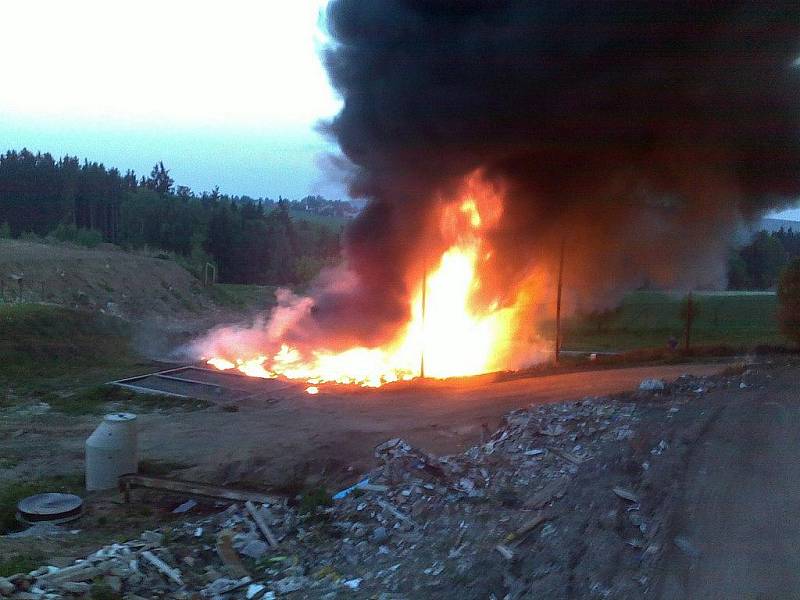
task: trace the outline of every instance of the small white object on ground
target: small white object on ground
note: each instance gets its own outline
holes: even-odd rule
[[[665,389],[665,383],[662,379],[657,379],[649,378],[642,381],[639,386],[639,390],[644,391],[660,391]]]

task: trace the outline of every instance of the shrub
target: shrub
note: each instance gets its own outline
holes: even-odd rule
[[[79,245],[91,248],[95,247],[103,242],[102,232],[92,229],[78,229],[76,241]]]
[[[75,227],[75,225],[61,223],[48,236],[62,242],[72,242],[90,248],[95,247],[103,241],[102,232],[92,229],[84,229]]]
[[[778,317],[782,332],[791,340],[800,344],[800,258],[795,258],[783,271],[779,281],[777,292],[779,307]]]

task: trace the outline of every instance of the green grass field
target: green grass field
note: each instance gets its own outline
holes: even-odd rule
[[[50,393],[80,389],[152,369],[152,363],[137,356],[131,349],[129,324],[115,317],[49,305],[31,304],[0,305],[0,406],[28,396],[41,397]]]
[[[130,329],[127,323],[117,318],[101,314],[78,311],[50,305],[34,304],[0,304],[0,377],[19,380],[71,374],[76,371],[98,365],[108,366],[128,361],[131,357],[129,350]]]
[[[681,314],[684,296],[655,292],[637,292],[628,295],[618,308],[600,313],[569,318],[564,323],[563,349],[585,351],[622,351],[666,347],[669,336],[674,336],[683,344],[685,326]],[[736,347],[749,347],[785,344],[786,340],[779,332],[776,318],[777,300],[774,294],[739,292],[694,293],[696,314],[692,331],[692,344],[699,346],[726,345]]]

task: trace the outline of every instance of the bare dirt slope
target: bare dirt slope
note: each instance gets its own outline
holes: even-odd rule
[[[216,307],[199,282],[189,272],[173,261],[132,254],[108,245],[92,249],[60,244],[48,244],[0,238],[0,295],[5,302],[47,302],[69,307],[101,311],[131,319],[140,319],[155,315],[181,318],[196,317],[213,312]]]
[[[795,370],[773,370],[768,385],[743,389],[721,406],[707,431],[696,443],[689,459],[683,499],[676,513],[671,535],[689,543],[682,551],[674,543],[665,559],[662,599],[667,600],[687,598],[716,598],[771,599],[800,597],[800,486],[800,381]]]

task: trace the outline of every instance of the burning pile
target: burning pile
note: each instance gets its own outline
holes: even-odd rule
[[[333,382],[374,387],[419,376],[442,378],[477,374],[505,368],[514,361],[535,359],[536,345],[530,337],[527,341],[517,341],[520,323],[533,283],[516,294],[513,303],[502,306],[496,297],[480,303],[481,285],[478,272],[493,262],[493,254],[483,238],[497,223],[502,213],[502,198],[491,189],[481,185],[476,176],[463,200],[442,205],[439,223],[441,239],[448,245],[415,285],[409,282],[412,293],[408,308],[410,317],[391,340],[379,346],[354,346],[341,351],[328,350],[313,346],[307,349],[281,341],[288,331],[283,327],[266,327],[266,338],[259,339],[255,349],[259,354],[240,356],[237,352],[248,351],[249,333],[230,328],[218,329],[209,339],[211,346],[207,349],[215,355],[206,362],[222,370],[236,369],[249,376],[269,378],[282,377],[305,380],[312,384]],[[271,325],[287,318],[293,324],[310,316],[314,305],[311,298],[298,299],[285,291],[280,297],[282,304],[273,313]],[[263,349],[280,345],[274,353],[264,354]],[[307,391],[316,393],[313,385]]]
[[[331,41],[323,57],[332,83],[344,100],[341,112],[322,129],[338,142],[343,156],[336,157],[354,197],[368,198],[368,205],[346,233],[343,266],[323,273],[307,299],[283,293],[269,321],[251,330],[218,330],[198,345],[199,352],[221,368],[238,368],[247,374],[378,385],[425,374],[440,377],[516,367],[537,358],[537,324],[553,316],[554,281],[562,245],[566,248],[565,311],[611,306],[626,291],[646,283],[679,290],[724,284],[726,258],[740,225],[800,196],[800,3],[784,1],[727,0],[715,3],[482,1],[331,0],[325,19]]]

